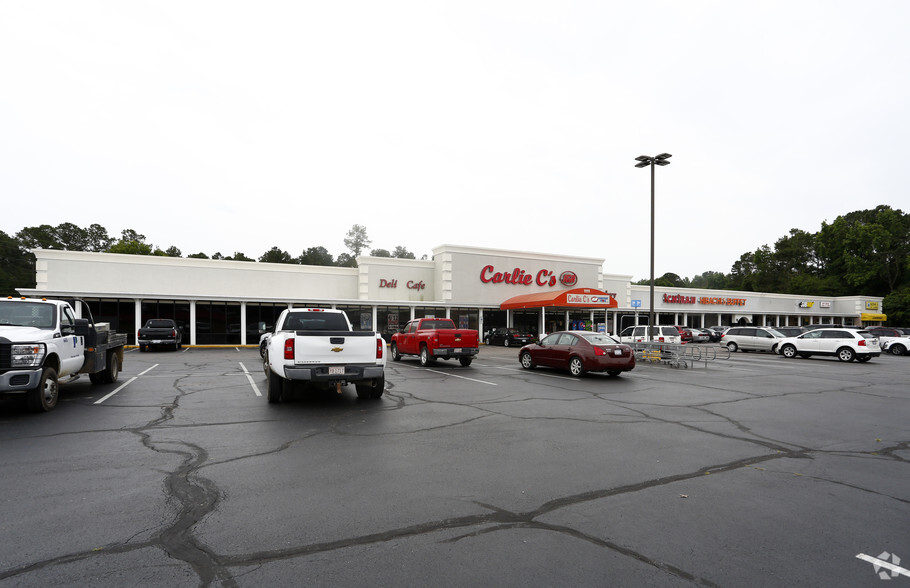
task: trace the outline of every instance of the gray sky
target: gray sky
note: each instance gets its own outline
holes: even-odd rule
[[[605,271],[646,279],[649,273],[650,173],[634,167],[634,156],[670,152],[672,164],[656,171],[656,275],[728,271],[741,254],[777,240],[792,228],[815,231],[841,214],[885,204],[910,212],[910,138],[910,3],[903,1],[710,2],[706,1],[458,2],[170,2],[0,1],[0,229],[11,235],[25,226],[100,223],[114,236],[131,227],[162,249],[175,244],[185,254],[241,251],[254,259],[275,245],[295,256],[309,246],[324,245],[334,256],[346,251],[342,239],[354,223],[366,226],[373,248],[404,246],[420,257],[443,243],[606,258]]]

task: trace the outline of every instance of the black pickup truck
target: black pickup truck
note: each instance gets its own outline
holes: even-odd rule
[[[150,319],[137,331],[137,342],[140,352],[144,352],[153,346],[165,346],[176,350],[182,347],[183,341],[183,328],[172,319]]]

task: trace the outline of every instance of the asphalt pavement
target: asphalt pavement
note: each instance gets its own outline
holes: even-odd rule
[[[579,379],[550,369],[522,370],[515,349],[485,346],[470,368],[448,361],[423,369],[415,357],[388,363],[385,395],[379,400],[360,401],[351,385],[340,393],[300,390],[290,402],[268,404],[258,351],[246,348],[127,352],[118,383],[93,385],[85,378],[62,386],[59,408],[48,414],[29,414],[11,398],[0,399],[0,521],[0,586],[558,586],[781,586],[877,586],[887,578],[896,586],[910,582],[910,357],[883,356],[861,365],[827,358],[789,359],[765,353],[721,353],[690,368],[644,363],[618,378],[595,373]]]

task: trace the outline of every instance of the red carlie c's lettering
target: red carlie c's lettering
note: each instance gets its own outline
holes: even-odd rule
[[[488,265],[481,270],[480,278],[483,283],[501,283],[523,285],[531,285],[534,280],[533,276],[527,273],[522,268],[515,268],[510,271],[502,272],[496,272],[494,266]],[[538,284],[540,278],[538,273]]]

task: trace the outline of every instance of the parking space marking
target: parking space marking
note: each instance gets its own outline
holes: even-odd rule
[[[150,371],[160,364],[155,364],[144,371],[133,377],[129,380],[111,392],[94,403],[96,405],[101,404],[105,401],[113,396],[133,382],[137,379]]]
[[[250,373],[242,362],[239,363],[251,386],[254,392],[257,396],[261,397],[262,395],[260,391],[254,381]]]
[[[875,571],[879,573],[879,568],[883,568],[892,572],[891,577],[896,577],[899,575],[910,577],[910,570],[909,570],[879,558],[890,556],[886,551],[877,558],[861,553],[856,555],[856,558],[871,563],[875,566]],[[885,580],[889,579],[884,572],[880,572],[880,577]],[[898,563],[901,560],[897,559]]]
[[[426,368],[422,368],[415,366],[411,366],[404,364],[400,367],[406,367],[412,369],[421,369],[430,372],[453,377],[466,380],[493,386],[499,386],[495,383],[461,376],[447,372],[440,371]]]

